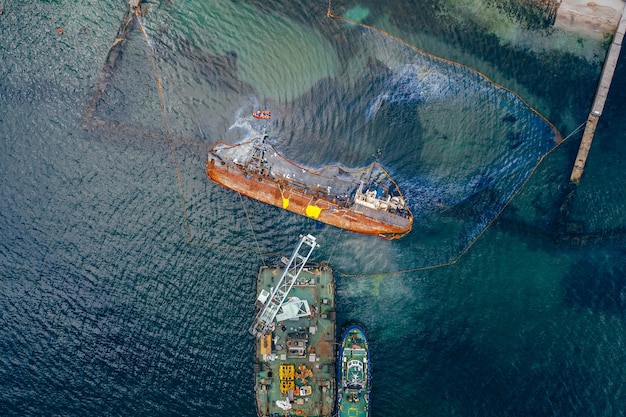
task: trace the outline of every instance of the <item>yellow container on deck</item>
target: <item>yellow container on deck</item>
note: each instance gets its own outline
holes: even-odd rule
[[[294,390],[295,388],[295,384],[293,380],[289,380],[291,381],[281,381],[280,384],[280,389],[283,394],[285,394],[289,392],[290,390]]]
[[[294,380],[295,370],[295,366],[292,364],[281,364],[279,368],[279,377],[281,381],[286,380]]]

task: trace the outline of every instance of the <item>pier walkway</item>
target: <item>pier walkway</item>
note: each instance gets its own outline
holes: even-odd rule
[[[602,114],[619,56],[626,27],[626,6],[625,6],[612,43],[609,48],[604,64],[600,80],[592,106],[588,117],[583,135],[570,178],[571,182],[578,183],[582,175],[598,122]]]

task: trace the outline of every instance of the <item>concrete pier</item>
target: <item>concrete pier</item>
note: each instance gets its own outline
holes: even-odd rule
[[[600,80],[590,112],[587,121],[579,149],[570,178],[571,182],[578,183],[582,175],[598,122],[602,114],[619,56],[626,27],[626,5],[623,10],[619,23],[605,60]]]
[[[557,5],[556,18],[554,24],[555,28],[567,31],[583,37],[588,37],[603,40],[606,34],[614,34],[618,26],[624,5],[624,0],[551,0],[556,1]]]

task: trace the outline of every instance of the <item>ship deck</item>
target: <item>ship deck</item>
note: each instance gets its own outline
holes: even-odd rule
[[[369,413],[369,399],[370,377],[369,349],[367,337],[364,331],[361,327],[353,325],[346,330],[342,338],[339,357],[340,365],[340,370],[339,374],[341,379],[338,383],[338,391],[339,389],[336,417],[368,417]],[[357,371],[350,371],[351,366]],[[362,368],[359,370],[359,362]],[[355,361],[357,366],[353,367]]]
[[[275,330],[269,335],[257,339],[255,351],[255,392],[259,416],[289,415],[318,416],[330,416],[334,407],[336,387],[335,348],[335,319],[334,280],[332,272],[328,266],[318,266],[303,269],[287,298],[296,297],[307,302],[311,311],[311,315],[294,319],[288,319],[276,324]],[[260,269],[257,279],[257,296],[263,290],[269,291],[278,283],[283,269],[264,267]],[[291,409],[286,410],[277,405],[276,400],[288,402]]]
[[[263,152],[259,157],[258,166],[254,168],[249,163],[254,152],[255,141],[250,141],[239,144],[231,145],[220,143],[216,144],[213,150],[215,155],[227,162],[232,162],[246,169],[261,169],[256,173],[269,179],[283,183],[293,188],[304,190],[309,193],[313,193],[340,201],[344,201],[353,196],[358,186],[361,181],[367,184],[373,184],[388,189],[394,189],[396,195],[400,195],[387,173],[376,162],[364,168],[350,170],[337,165],[326,165],[316,170],[300,166],[288,160],[268,144],[264,145]],[[261,141],[261,137],[256,140]]]

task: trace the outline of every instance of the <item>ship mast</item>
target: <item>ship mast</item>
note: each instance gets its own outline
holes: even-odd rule
[[[271,332],[274,319],[301,271],[304,267],[314,249],[318,246],[315,237],[310,235],[302,236],[287,265],[278,283],[272,290],[271,296],[258,313],[252,326],[250,327],[249,332],[258,338]],[[303,253],[301,254],[301,248]]]
[[[376,154],[371,155],[374,156],[375,159],[370,168],[370,171],[367,183],[368,190],[370,187],[371,183],[371,179],[373,172],[374,168],[380,157],[382,152],[380,148],[378,148]]]

